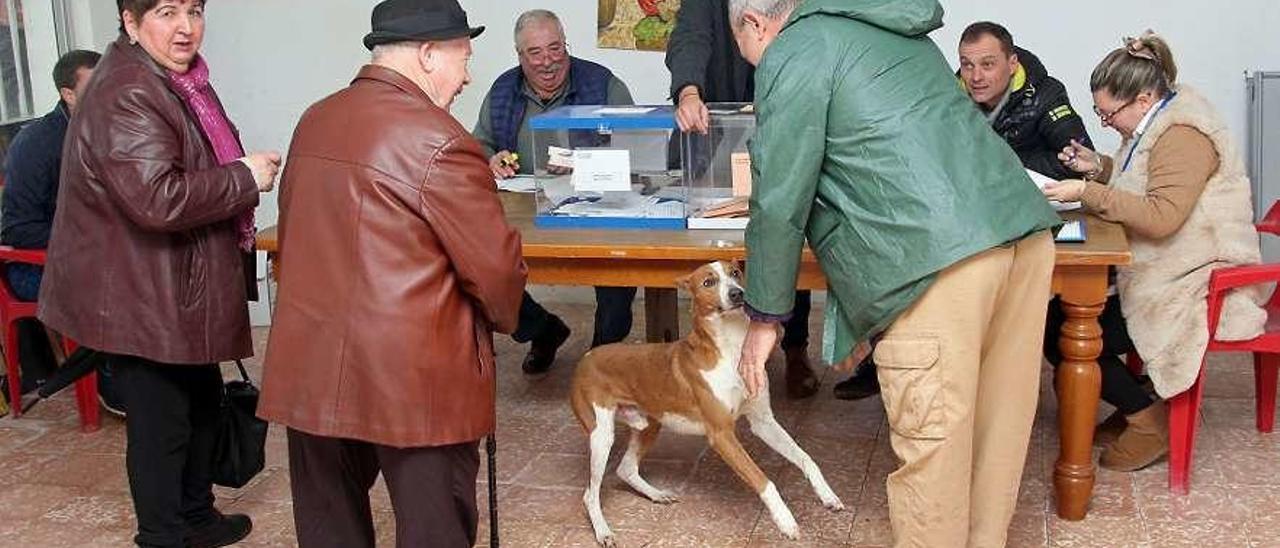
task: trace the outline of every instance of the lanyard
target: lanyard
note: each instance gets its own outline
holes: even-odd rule
[[[1144,128],[1144,132],[1139,134],[1138,135],[1128,153],[1125,161],[1120,172],[1125,172],[1129,167],[1134,153],[1146,131]],[[1175,92],[1166,97],[1156,109],[1156,111],[1148,122],[1148,129],[1150,125],[1159,114],[1177,94]]]

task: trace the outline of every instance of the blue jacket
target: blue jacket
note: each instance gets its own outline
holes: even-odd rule
[[[45,249],[48,244],[56,205],[63,145],[69,119],[66,104],[60,103],[53,111],[23,127],[10,146],[4,168],[3,216],[0,225],[0,243],[23,249]]]
[[[494,140],[498,143],[497,150],[517,150],[520,125],[524,120],[526,103],[521,93],[524,86],[524,78],[521,67],[517,66],[500,75],[493,85],[490,94],[490,116]],[[569,89],[566,93],[564,105],[602,105],[607,103],[609,84],[613,76],[611,71],[602,65],[574,57],[570,57]]]

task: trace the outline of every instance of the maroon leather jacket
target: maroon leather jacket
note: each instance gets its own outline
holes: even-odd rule
[[[295,131],[281,185],[279,240],[279,296],[267,353],[259,416],[315,435],[355,439],[396,447],[438,446],[477,440],[494,429],[495,395],[492,331],[514,331],[526,275],[519,233],[507,224],[481,145],[447,112],[437,107],[417,85],[391,69],[366,65],[349,86],[307,109]]]
[[[39,317],[47,325],[89,348],[174,364],[206,364],[252,355],[242,254],[237,246],[236,216],[258,204],[259,193],[249,168],[239,162],[220,167],[195,118],[169,85],[166,75],[141,47],[121,39],[108,47],[69,126],[65,142],[59,194],[40,297]]]

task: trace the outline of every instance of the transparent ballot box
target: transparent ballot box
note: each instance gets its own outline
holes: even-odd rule
[[[679,148],[673,140],[677,134],[673,109],[667,106],[612,107],[579,105],[556,108],[531,119],[536,191],[535,226],[547,228],[685,229],[686,190],[680,168]]]
[[[682,133],[685,184],[688,189],[687,226],[691,229],[745,229],[747,222],[747,201],[751,193],[751,162],[747,144],[755,132],[755,116],[749,103],[712,103],[707,106],[710,113],[708,133]]]

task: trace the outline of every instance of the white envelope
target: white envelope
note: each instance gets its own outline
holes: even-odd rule
[[[594,191],[598,192],[615,191],[627,192],[631,190],[631,164],[630,151],[623,149],[580,149],[574,151],[573,158],[574,170],[572,176],[572,185],[576,191]]]

